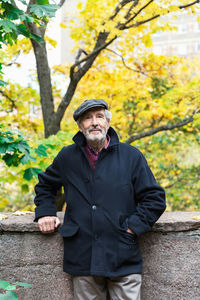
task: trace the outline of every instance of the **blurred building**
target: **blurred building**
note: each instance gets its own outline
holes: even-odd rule
[[[153,35],[153,52],[159,55],[170,55],[187,56],[196,54],[200,52],[200,24],[197,20],[198,15],[189,15],[185,12],[181,12],[180,14],[176,14],[177,18],[174,18],[173,14],[161,18],[160,20],[164,22],[170,21],[170,24],[176,28],[176,30],[164,31],[158,32]],[[70,36],[70,29],[62,27],[60,36],[61,38],[61,47],[60,58],[61,64],[69,63],[70,62],[74,62],[74,54],[71,53],[74,43]],[[76,10],[76,7],[79,1],[77,0],[66,0],[61,10],[61,23],[68,25],[70,20],[73,16]],[[74,22],[78,22],[78,19],[74,19]],[[82,0],[82,3],[86,2],[86,0]]]
[[[65,29],[64,26],[61,26],[61,31],[60,35],[61,39],[60,44],[61,42],[61,47],[60,58],[61,64],[65,64],[67,63],[74,62],[75,55],[71,52],[74,46],[74,42],[70,36],[70,30],[68,26],[71,19],[74,19],[75,23],[79,21],[72,16],[76,12],[77,8],[76,8],[79,1],[80,0],[65,0],[65,2],[62,7],[61,12],[61,24],[67,25]],[[84,0],[83,3],[87,1],[85,0]]]
[[[170,31],[159,32],[153,35],[153,50],[156,54],[161,55],[167,55],[190,56],[199,53],[200,55],[200,24],[197,20],[198,16],[190,15],[185,14],[187,13],[182,13],[177,16],[177,19],[174,19],[170,16],[163,18],[163,21],[171,21],[171,25],[175,26],[178,29]]]

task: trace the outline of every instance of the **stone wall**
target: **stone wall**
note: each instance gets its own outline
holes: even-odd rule
[[[174,212],[172,213],[164,213],[150,232],[141,237],[140,241],[144,264],[143,275],[142,296],[142,300],[200,300],[200,212]],[[20,281],[33,284],[31,288],[27,288],[19,287],[16,292],[20,300],[72,300],[72,290],[71,279],[69,275],[62,272],[63,245],[61,236],[57,233],[46,235],[41,234],[38,229],[38,225],[33,222],[34,214],[22,216],[15,216],[11,214],[7,214],[7,219],[0,221],[0,280],[4,280],[12,282]],[[62,219],[63,215],[58,215]]]

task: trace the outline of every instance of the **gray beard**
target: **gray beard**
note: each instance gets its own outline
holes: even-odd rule
[[[96,152],[100,152],[104,146],[105,144],[106,137],[101,139],[95,140],[87,140],[88,143],[95,153]]]
[[[100,152],[104,146],[106,139],[108,129],[104,131],[101,131],[101,132],[100,136],[92,135],[88,133],[83,130],[83,132],[82,132],[85,137],[87,142],[93,150],[95,152]]]

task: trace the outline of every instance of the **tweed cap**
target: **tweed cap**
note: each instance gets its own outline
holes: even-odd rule
[[[108,109],[108,105],[107,104],[104,100],[98,99],[92,99],[88,100],[85,100],[75,111],[73,115],[74,120],[77,121],[81,115],[90,109],[96,107],[102,107],[106,109]]]

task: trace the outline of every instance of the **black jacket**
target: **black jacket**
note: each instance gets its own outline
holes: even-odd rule
[[[111,139],[109,147],[102,150],[97,161],[95,171],[93,171],[84,149],[85,139],[82,133],[78,132],[74,138],[75,144],[63,148],[45,172],[39,174],[39,182],[35,188],[36,194],[35,203],[37,207],[35,220],[37,221],[42,216],[56,216],[55,199],[56,191],[63,185],[65,191],[67,206],[64,219],[64,223],[59,230],[64,239],[64,271],[71,274],[81,275],[120,276],[142,272],[142,262],[138,242],[138,237],[149,230],[165,209],[165,196],[164,191],[157,183],[143,155],[134,147],[119,142],[117,133],[110,127],[108,133]],[[132,235],[126,231],[129,226],[136,234]]]

